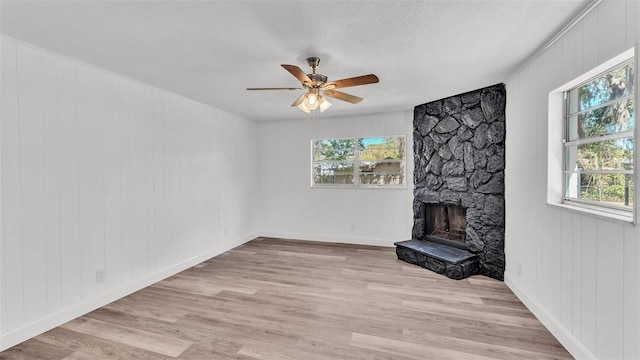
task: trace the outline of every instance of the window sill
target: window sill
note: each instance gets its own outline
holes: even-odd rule
[[[611,210],[603,210],[593,207],[572,205],[564,203],[553,203],[547,202],[547,205],[553,207],[579,214],[586,215],[598,218],[617,222],[625,224],[635,224],[633,213],[623,211]]]
[[[313,189],[378,189],[401,190],[406,190],[408,186],[404,185],[397,185],[393,186],[389,185],[362,185],[358,186],[350,185],[311,185],[310,188]]]

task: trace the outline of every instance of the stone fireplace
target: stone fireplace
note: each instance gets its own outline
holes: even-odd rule
[[[425,244],[416,242],[435,243],[459,249],[465,253],[456,253],[461,257],[475,260],[464,269],[464,278],[473,272],[502,280],[505,268],[504,245],[505,214],[504,210],[505,122],[506,91],[503,83],[489,87],[416,106],[414,110],[414,222],[411,241],[423,249]],[[411,262],[429,268],[425,263]]]

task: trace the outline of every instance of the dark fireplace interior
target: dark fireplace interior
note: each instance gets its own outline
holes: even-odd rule
[[[444,240],[451,245],[456,246],[459,244],[464,244],[466,240],[466,229],[467,225],[466,218],[466,210],[464,207],[451,205],[427,204],[425,207],[425,234]]]

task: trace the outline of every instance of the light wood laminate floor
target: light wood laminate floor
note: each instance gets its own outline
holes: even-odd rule
[[[259,238],[0,353],[0,359],[237,359],[299,359],[303,360],[332,359],[402,360],[421,359],[571,359],[570,355],[502,282],[481,276],[455,281],[398,260],[392,248]]]

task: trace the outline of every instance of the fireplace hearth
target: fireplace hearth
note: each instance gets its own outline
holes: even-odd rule
[[[478,267],[477,256],[467,251],[448,245],[433,241],[409,240],[396,243],[396,253],[398,258],[409,263],[421,266],[425,268],[453,279],[459,280],[478,273]]]
[[[502,280],[504,276],[505,263],[504,254],[504,216],[505,120],[506,91],[503,83],[474,91],[416,106],[414,110],[414,206],[414,222],[411,241],[397,243],[397,253],[399,258],[435,271],[448,266],[463,258],[468,262],[463,273],[465,277],[477,273]],[[443,263],[432,267],[434,261],[427,261],[431,254],[431,243],[448,246],[467,253],[458,253],[450,259],[440,256],[441,252],[431,257]]]

